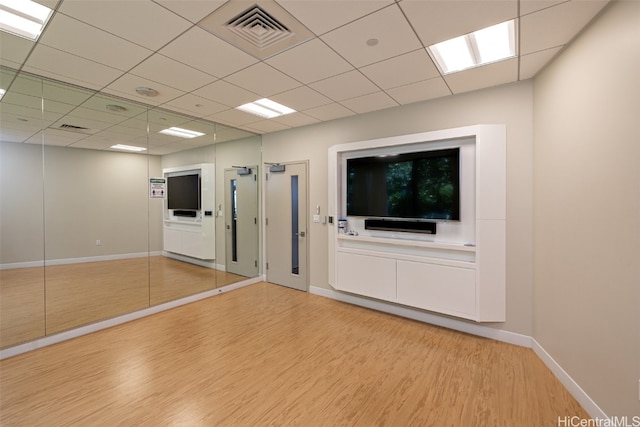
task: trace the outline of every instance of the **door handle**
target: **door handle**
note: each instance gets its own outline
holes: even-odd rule
[[[299,231],[301,232],[297,232],[296,235],[297,236],[301,237],[305,237],[306,236],[306,232],[304,231]]]

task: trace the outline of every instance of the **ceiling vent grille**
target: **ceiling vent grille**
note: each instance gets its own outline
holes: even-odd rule
[[[293,33],[283,24],[259,6],[255,5],[226,23],[227,28],[250,43],[254,44],[256,48],[263,50],[282,40],[293,36]]]
[[[95,133],[95,131],[89,128],[81,126],[78,126],[70,124],[62,124],[57,127],[51,129],[56,129],[73,132],[91,135]]]
[[[259,59],[265,59],[315,37],[313,33],[291,15],[281,6],[272,0],[257,0],[251,7],[246,8],[247,2],[231,0],[199,22],[198,26]]]

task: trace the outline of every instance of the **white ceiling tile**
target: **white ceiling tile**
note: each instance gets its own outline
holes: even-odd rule
[[[92,89],[100,89],[121,75],[121,71],[111,67],[104,65],[42,45],[37,45],[34,50],[25,63],[24,70],[41,76],[48,77]]]
[[[160,48],[190,27],[192,23],[159,5],[147,0],[112,0],[108,1],[95,0],[91,1],[63,1],[59,11],[67,15],[109,32],[130,41],[155,51]]]
[[[202,117],[217,113],[228,109],[229,107],[202,97],[191,94],[187,94],[170,101],[161,107],[180,112],[198,117]]]
[[[460,93],[517,81],[518,77],[518,59],[514,58],[495,63],[448,75],[444,77],[447,84],[454,94]]]
[[[270,120],[263,120],[247,126],[251,129],[256,132],[261,134],[274,132],[284,130],[290,128],[287,125],[277,122]]]
[[[522,80],[528,79],[534,77],[538,71],[539,71],[552,60],[552,59],[562,48],[560,47],[545,50],[522,56],[520,60],[520,74],[519,79]]]
[[[260,99],[260,96],[254,93],[222,80],[219,80],[193,92],[193,94],[216,102],[234,108],[240,105]]]
[[[361,70],[365,75],[380,87],[384,89],[400,86],[436,77],[440,75],[437,69],[425,49],[421,49],[383,61],[364,67]],[[397,71],[402,69],[402,73]]]
[[[292,113],[272,119],[272,121],[278,122],[283,124],[289,127],[294,127],[303,126],[319,122],[318,120],[305,114],[301,113]]]
[[[299,82],[268,65],[264,63],[259,63],[235,73],[225,78],[225,80],[233,84],[244,88],[262,96],[266,97],[292,89],[301,85]]]
[[[387,6],[393,3],[393,0],[308,0],[304,1],[296,0],[278,0],[278,3],[285,8],[316,35],[320,35]]]
[[[359,114],[398,106],[399,104],[382,91],[342,101],[340,103],[353,111]]]
[[[520,16],[521,16],[559,4],[570,0],[520,0]]]
[[[436,78],[410,84],[393,88],[386,91],[390,96],[402,105],[410,104],[414,102],[423,101],[430,99],[439,98],[443,96],[451,95],[449,88],[442,77],[436,77]]]
[[[95,95],[83,102],[81,107],[89,108],[99,112],[104,112],[121,118],[122,120],[138,116],[145,113],[147,109],[147,107],[120,99],[115,99],[111,97],[100,95]],[[117,105],[126,109],[122,111],[112,111],[107,109],[107,105]]]
[[[233,126],[250,124],[262,120],[262,118],[233,108],[207,117],[209,119],[213,119],[213,121],[218,121],[219,119],[222,123],[231,125]]]
[[[151,105],[159,105],[167,102],[184,94],[183,92],[171,87],[130,74],[126,74],[121,77],[103,89],[103,91],[110,94],[124,97],[129,99],[133,99]],[[140,95],[135,91],[136,87],[148,87],[156,90],[159,94],[155,97],[149,97]]]
[[[40,39],[41,44],[73,54],[124,71],[128,70],[150,55],[152,51],[84,23],[68,17],[62,14],[57,14],[50,22],[46,31]],[[83,36],[78,37],[79,33]]]
[[[45,130],[45,135],[40,142],[44,139],[45,145],[66,146],[86,138],[90,135],[75,132],[49,128]],[[38,136],[32,141],[38,144]]]
[[[314,39],[309,41],[270,58],[264,62],[305,84],[311,83],[328,77],[348,71],[354,68],[335,52],[319,39]]]
[[[99,136],[95,135],[72,144],[71,147],[75,148],[79,148],[94,149],[101,150],[109,148],[114,145],[120,143],[125,143],[124,141],[108,139],[103,136]]]
[[[331,99],[338,101],[364,95],[378,91],[380,89],[376,86],[358,71],[355,70],[308,85]]]
[[[161,53],[176,60],[189,65],[206,73],[220,78],[231,74],[258,62],[255,58],[204,30],[199,27],[194,27],[160,50]]]
[[[199,0],[152,0],[175,13],[187,19],[193,23],[196,23],[224,4],[228,0],[209,0],[205,1]]]
[[[131,70],[131,74],[150,80],[187,92],[197,89],[216,80],[216,78],[160,54],[155,54]]]
[[[332,103],[333,101],[320,93],[306,86],[302,86],[295,89],[275,95],[271,99],[298,111],[302,111],[311,108]]]
[[[328,45],[356,67],[360,67],[421,48],[422,46],[397,5],[393,5],[326,34],[321,37]],[[369,46],[367,41],[375,38],[379,42],[374,46]]]
[[[591,1],[571,1],[524,16],[520,20],[520,53],[523,55],[567,44],[604,6],[607,0],[593,0]]]
[[[12,66],[17,69],[19,69],[21,65],[27,57],[35,43],[22,37],[18,37],[0,30],[0,52],[3,65]]]
[[[305,111],[305,114],[309,115],[317,119],[322,121],[326,121],[349,116],[356,114],[347,108],[337,103],[334,103],[310,109]]]
[[[408,0],[403,0],[399,4],[423,43],[427,46],[511,19],[517,17],[517,0],[464,0],[442,1]]]

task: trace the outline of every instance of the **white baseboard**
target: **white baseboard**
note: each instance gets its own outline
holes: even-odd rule
[[[14,263],[0,264],[0,270],[14,269],[36,267],[73,264],[93,262],[139,258],[163,255],[163,251],[155,251],[153,252],[127,253],[128,254],[115,254],[89,257],[71,258],[44,260]]]
[[[544,349],[533,337],[508,331],[500,330],[451,318],[428,313],[423,311],[363,297],[319,287],[311,286],[308,292],[321,296],[395,315],[438,326],[504,342],[532,349],[535,353],[592,418],[608,419],[605,413],[571,377]]]
[[[193,295],[176,300],[154,306],[120,316],[101,321],[83,326],[67,331],[37,339],[26,343],[0,350],[0,360],[14,356],[44,347],[81,336],[105,329],[134,320],[164,311],[187,304],[227,292],[262,281],[262,277],[256,277]]]
[[[533,337],[532,339],[532,348],[535,353],[552,372],[555,376],[578,402],[593,419],[608,419],[607,415],[604,412],[558,363],[546,351]]]

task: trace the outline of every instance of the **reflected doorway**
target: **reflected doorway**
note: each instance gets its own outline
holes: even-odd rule
[[[257,165],[231,169],[225,169],[225,267],[227,272],[249,277],[254,277],[258,275],[258,252],[259,248],[258,233],[258,200]]]
[[[308,291],[307,228],[307,163],[293,163],[292,164],[272,165],[267,168],[265,191],[266,215],[266,277],[268,282],[282,285],[304,291]]]

